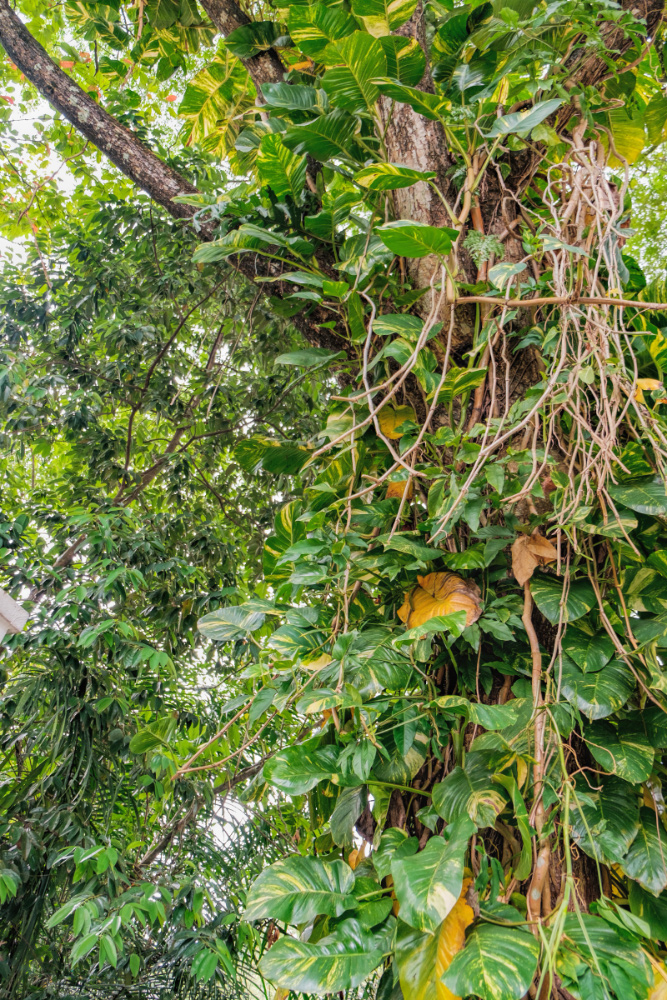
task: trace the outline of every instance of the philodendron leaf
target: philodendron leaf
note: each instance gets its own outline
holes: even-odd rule
[[[540,610],[552,624],[558,624],[560,620],[562,602],[562,621],[567,622],[574,621],[580,618],[596,605],[595,594],[592,587],[588,581],[575,581],[570,584],[565,598],[563,594],[563,583],[561,579],[541,574],[535,574],[531,581],[531,592],[534,600]]]
[[[442,982],[457,998],[472,995],[488,1000],[519,1000],[526,994],[535,974],[540,950],[539,942],[530,932],[517,928],[480,923],[470,934],[463,950],[454,957],[448,969],[442,977]]]
[[[631,483],[609,487],[609,493],[613,500],[640,513],[651,515],[661,515],[667,513],[667,494],[664,483],[659,480],[642,480],[641,482]]]
[[[466,756],[465,767],[456,766],[442,782],[435,785],[433,789],[432,803],[438,814],[450,823],[464,816],[468,817],[480,828],[494,825],[497,817],[507,804],[507,798],[503,790],[493,783],[493,772],[487,767],[484,753],[474,751]]]
[[[614,644],[606,633],[598,633],[591,635],[574,628],[569,628],[566,632],[562,642],[563,651],[575,662],[582,672],[587,673],[594,672],[602,669],[614,655]]]
[[[423,851],[411,857],[394,859],[391,867],[395,890],[400,906],[401,919],[418,930],[434,932],[454,906],[461,893],[465,856],[469,839],[475,831],[475,826],[468,817],[463,817],[447,828],[448,839],[435,835],[427,843]]]
[[[452,241],[458,238],[458,232],[452,229],[435,227],[406,220],[398,220],[376,228],[375,232],[387,248],[397,255],[410,258],[419,258],[434,254],[446,256],[451,252]]]
[[[300,924],[309,922],[319,915],[338,917],[346,910],[355,907],[355,899],[350,895],[354,882],[354,874],[351,868],[341,860],[327,862],[319,859],[295,855],[277,862],[262,872],[253,884],[248,894],[244,919],[248,921],[263,919],[279,920],[292,924]]]
[[[603,781],[600,791],[590,791],[584,783],[577,786],[577,792],[571,812],[572,838],[587,854],[606,864],[618,863],[625,855],[637,835],[640,826],[637,788],[615,776]]]
[[[583,673],[578,666],[567,657],[563,657],[561,688],[562,695],[592,720],[605,718],[623,707],[635,689],[635,679],[629,668],[621,660],[615,660],[605,665],[601,670],[591,673]]]
[[[334,67],[325,72],[321,82],[332,106],[351,112],[373,111],[379,92],[373,80],[386,72],[386,59],[381,44],[366,32],[357,31],[343,39],[328,46],[323,55],[323,60]]]
[[[337,750],[332,745],[310,750],[300,746],[294,746],[281,751],[264,764],[263,774],[266,781],[289,795],[301,795],[312,789],[321,781],[335,779],[337,775]]]
[[[667,887],[667,837],[657,813],[650,809],[643,807],[640,811],[640,824],[639,829],[625,857],[621,862],[621,866],[626,875],[635,880],[645,889],[657,896]]]
[[[428,172],[420,171],[392,163],[379,163],[364,168],[355,175],[355,181],[362,186],[372,191],[381,191],[394,190],[411,186],[419,181],[427,181],[437,176],[434,172]]]
[[[502,116],[495,121],[487,136],[491,138],[507,135],[513,133],[522,136],[528,135],[530,131],[558,109],[563,102],[562,99],[553,99],[536,103],[532,108]]]
[[[283,142],[280,133],[270,133],[263,136],[260,145],[257,161],[257,167],[260,179],[263,183],[267,185],[280,197],[289,195],[297,202],[301,201],[306,181],[306,158],[293,153]]]
[[[598,722],[586,727],[584,737],[593,757],[604,770],[634,784],[639,784],[647,780],[653,768],[654,751],[642,725],[625,719],[615,726],[608,722]]]
[[[332,933],[312,944],[289,936],[282,936],[263,957],[259,966],[262,975],[279,987],[299,993],[331,994],[354,988],[364,981],[382,961],[385,953],[389,951],[393,917],[389,921],[389,929],[370,932],[362,926],[358,920],[350,918],[340,923]]]

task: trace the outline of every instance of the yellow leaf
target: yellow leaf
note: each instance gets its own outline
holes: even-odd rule
[[[414,486],[412,480],[403,480],[388,483],[386,498],[395,498],[402,499],[406,493],[406,487],[407,489],[407,493],[406,500],[411,500],[414,495]]]
[[[641,378],[637,380],[637,388],[635,394],[635,400],[641,403],[644,402],[643,390],[650,391],[658,390],[663,388],[662,382],[656,379],[650,378]]]
[[[653,987],[649,995],[648,1000],[667,1000],[667,970],[663,964],[657,967],[654,966],[655,972],[655,978]]]
[[[465,941],[465,930],[472,922],[474,918],[474,912],[465,899],[471,880],[464,880],[460,898],[443,922],[439,933],[436,957],[436,990],[437,1000],[460,1000],[441,981],[441,977],[448,969],[455,955],[463,948]]]
[[[422,625],[433,617],[451,614],[462,610],[466,611],[466,624],[471,626],[480,616],[480,589],[473,581],[467,581],[452,573],[431,573],[424,577],[418,576],[418,586],[405,597],[404,603],[398,612],[398,616],[410,628]]]
[[[273,1000],[286,1000],[289,994],[289,990],[281,988],[277,988],[276,993],[275,992]]]
[[[326,653],[320,653],[312,659],[302,659],[301,664],[311,670],[318,670],[328,665],[332,661],[332,657]]]
[[[391,439],[398,439],[403,435],[397,431],[405,421],[415,421],[415,413],[412,407],[406,405],[395,408],[387,407],[383,408],[378,415],[378,420],[380,428],[384,436]]]

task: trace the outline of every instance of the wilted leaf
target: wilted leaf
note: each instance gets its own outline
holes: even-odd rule
[[[386,406],[378,413],[378,423],[383,434],[390,439],[398,439],[403,435],[400,431],[401,426],[406,422],[411,421],[415,421],[416,417],[414,410],[411,406],[406,405],[393,408]]]
[[[531,536],[523,535],[519,536],[512,545],[512,572],[519,585],[523,586],[532,576],[535,569],[539,566],[544,566],[556,560],[558,554],[556,549],[550,541],[535,531]]]
[[[436,988],[437,1000],[459,1000],[440,979],[448,969],[455,955],[464,947],[466,928],[473,922],[474,912],[465,899],[467,891],[471,883],[471,880],[464,880],[460,898],[442,923],[438,936],[438,942],[436,956]]]
[[[467,581],[452,573],[431,573],[424,577],[417,576],[419,585],[405,597],[404,603],[398,612],[399,618],[410,628],[416,627],[435,617],[448,615],[458,611],[466,611],[466,622],[468,626],[475,622],[481,614],[480,588],[472,581]]]
[[[386,499],[395,498],[401,499],[405,497],[407,501],[412,499],[414,495],[414,485],[412,480],[390,481],[387,487]]]

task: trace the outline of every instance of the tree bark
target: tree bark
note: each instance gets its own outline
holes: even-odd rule
[[[222,35],[226,36],[238,28],[251,23],[250,19],[233,0],[200,0],[201,5],[209,19]],[[266,83],[282,82],[285,70],[275,49],[270,49],[248,60],[242,60],[254,83],[259,97],[261,93],[261,84]]]

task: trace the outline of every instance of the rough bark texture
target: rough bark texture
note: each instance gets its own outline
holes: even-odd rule
[[[0,42],[10,58],[53,107],[67,118],[81,134],[93,143],[125,174],[146,191],[175,218],[190,218],[195,210],[190,206],[174,203],[173,198],[178,195],[195,193],[197,188],[162,161],[135,135],[110,115],[72,79],[56,65],[42,46],[29,32],[6,0],[0,0]]]
[[[199,0],[202,7],[213,24],[222,35],[226,36],[236,29],[247,24],[251,23],[250,18],[231,0]],[[261,84],[269,82],[282,82],[284,74],[283,65],[275,49],[271,49],[247,60],[243,60],[245,66],[248,71],[259,94],[261,94]]]

